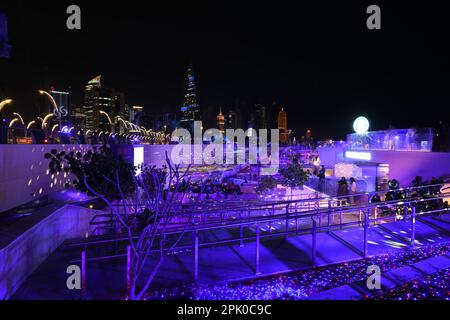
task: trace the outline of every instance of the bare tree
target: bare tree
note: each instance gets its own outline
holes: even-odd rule
[[[122,196],[120,202],[122,206],[117,206],[91,188],[87,182],[87,176],[84,182],[89,190],[104,200],[108,205],[120,224],[126,231],[132,252],[129,279],[130,277],[130,285],[128,289],[128,298],[134,300],[142,299],[147,291],[164,261],[167,254],[174,250],[193,223],[193,208],[183,211],[182,217],[176,199],[180,202],[191,193],[191,179],[187,177],[190,167],[181,174],[179,165],[173,166],[166,153],[166,159],[169,172],[168,178],[155,168],[146,168],[145,173],[137,176],[130,172],[136,184],[137,193],[141,190],[146,213],[143,218],[143,228],[137,236],[133,231],[137,223],[139,210],[139,197],[127,199],[121,189],[120,182],[117,174],[115,182],[107,178],[115,187]],[[178,227],[178,234],[167,247],[164,235],[176,216],[179,216],[182,222],[182,228]],[[145,269],[149,267],[148,261],[151,256],[154,261],[147,276],[143,276]],[[204,184],[202,183],[201,191],[192,202],[193,206],[204,191]],[[134,212],[130,214],[127,209],[134,204]],[[181,188],[182,184],[188,188]],[[125,214],[121,214],[121,207]],[[138,286],[142,280],[142,286]]]
[[[111,149],[106,147],[102,147],[98,150],[94,149],[86,154],[58,152],[54,150],[44,156],[50,160],[49,165],[50,173],[63,172],[71,172],[76,178],[72,184],[78,189],[97,196],[107,204],[116,220],[120,230],[113,230],[120,233],[124,232],[127,236],[131,253],[129,276],[128,298],[134,300],[143,298],[168,254],[174,250],[192,226],[194,214],[194,206],[198,207],[200,198],[205,188],[203,181],[197,195],[191,197],[192,188],[190,170],[190,165],[182,173],[180,165],[173,165],[166,152],[166,159],[167,165],[163,168],[143,166],[141,174],[136,176],[134,167],[120,158],[116,159]],[[172,231],[170,237],[164,236],[168,231]],[[182,207],[186,202],[188,207]]]

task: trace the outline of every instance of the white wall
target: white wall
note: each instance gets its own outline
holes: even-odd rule
[[[0,145],[0,213],[29,202],[55,191],[62,189],[68,178],[62,173],[53,177],[47,173],[48,165],[49,160],[45,159],[44,155],[53,149],[69,151],[85,151],[90,149],[90,145]]]
[[[65,240],[84,237],[86,232],[91,233],[93,227],[89,223],[97,211],[75,206],[67,205],[56,211],[46,218],[28,230],[5,247],[0,249],[0,300],[9,299],[25,280],[55,251]]]

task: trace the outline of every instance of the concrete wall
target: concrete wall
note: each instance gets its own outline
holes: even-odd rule
[[[85,151],[89,149],[90,145],[0,145],[0,213],[10,209],[32,201],[50,193],[62,189],[68,177],[63,174],[52,176],[47,174],[48,164],[48,160],[44,158],[45,153],[49,152],[53,149],[69,151]]]
[[[421,176],[425,181],[435,177],[450,175],[450,153],[430,152],[398,151],[400,152],[390,151],[371,151],[372,155],[372,162],[383,163],[389,164],[389,173],[390,179],[397,179],[400,183],[401,186],[410,186],[413,179],[417,176]]]
[[[0,145],[0,213],[27,203],[49,194],[63,189],[65,182],[71,178],[63,173],[52,176],[47,172],[48,168],[48,160],[44,158],[45,153],[49,152],[53,149],[60,151],[78,151],[85,152],[91,149],[91,145]],[[166,151],[170,158],[174,145],[135,145],[123,150],[127,156],[133,157],[133,147],[144,147],[144,163],[148,165],[155,165],[159,167],[166,164]],[[191,157],[191,162],[194,163],[194,156],[192,152]],[[204,144],[203,148],[208,147]]]
[[[9,299],[20,286],[39,266],[43,262],[48,258],[50,254],[60,246],[65,240],[70,239],[84,237],[87,232],[92,232],[92,227],[88,224],[97,212],[86,208],[68,205],[56,211],[46,218],[35,225],[20,236],[7,246],[0,250],[0,300]]]
[[[27,203],[49,194],[63,189],[65,183],[70,177],[63,173],[52,176],[47,172],[48,168],[48,160],[44,158],[45,153],[49,153],[53,149],[60,151],[65,150],[66,152],[75,151],[85,152],[92,148],[90,145],[0,145],[0,213]],[[144,147],[144,164],[161,166],[166,164],[165,152],[168,151],[169,158],[175,145],[144,145],[135,147]]]

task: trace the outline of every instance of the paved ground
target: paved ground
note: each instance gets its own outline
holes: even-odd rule
[[[202,248],[199,254],[199,282],[209,283],[250,278],[255,277],[256,253],[256,242],[249,242],[243,247],[236,245]],[[66,287],[66,269],[73,259],[79,258],[81,249],[62,246],[43,263],[15,294],[14,299],[80,299],[80,293],[69,291]],[[261,276],[311,267],[311,234],[288,237],[287,241],[284,236],[262,240],[260,252]],[[317,265],[321,266],[359,259],[363,246],[363,228],[353,228],[344,230],[336,230],[330,234],[324,232],[317,235]],[[92,299],[108,299],[121,298],[125,290],[125,258],[100,262],[89,262],[87,266],[87,287],[88,297]],[[404,249],[409,246],[410,222],[398,222],[369,227],[369,255],[375,255]],[[192,252],[184,252],[168,257],[159,272],[153,284],[155,288],[191,283],[193,279],[194,257]],[[438,218],[425,218],[424,222],[416,221],[416,245],[420,246],[432,243],[449,242],[450,238],[448,232],[449,216]],[[204,238],[218,238],[224,234],[203,234]],[[103,250],[103,252],[87,252],[91,255],[112,254]],[[254,234],[254,230],[248,229],[247,234]]]
[[[402,284],[418,279],[422,278],[445,269],[450,268],[450,254],[446,254],[444,255],[427,259],[423,261],[391,271],[381,275],[381,290],[384,291],[392,289]],[[366,281],[359,281],[354,283],[331,289],[312,296],[308,299],[313,300],[354,300],[369,296],[377,292],[368,289]]]

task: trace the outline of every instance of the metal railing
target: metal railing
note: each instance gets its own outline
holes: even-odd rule
[[[155,236],[159,241],[154,242],[163,244],[162,251],[166,254],[189,251],[194,253],[194,281],[198,281],[199,275],[199,260],[200,248],[237,244],[244,246],[246,242],[256,242],[255,261],[255,275],[260,274],[260,250],[261,240],[280,236],[288,238],[290,235],[311,234],[311,266],[317,265],[317,232],[327,232],[331,234],[334,230],[363,226],[362,252],[353,246],[352,250],[367,258],[369,254],[369,232],[370,225],[379,225],[396,220],[395,217],[378,217],[370,213],[381,206],[404,206],[404,212],[403,219],[410,220],[411,225],[409,245],[416,246],[416,234],[415,229],[417,216],[421,215],[450,212],[449,207],[427,212],[416,212],[416,204],[426,201],[432,201],[441,200],[450,196],[450,192],[426,198],[419,197],[407,199],[347,206],[331,206],[332,201],[338,201],[330,198],[327,207],[304,211],[290,210],[291,205],[297,202],[286,202],[268,205],[273,209],[268,215],[252,215],[250,208],[240,210],[239,218],[225,219],[222,215],[219,220],[211,220],[206,212],[196,212],[195,214],[203,217],[187,228],[176,227],[160,233]],[[86,260],[86,249],[92,246],[101,246],[127,242],[131,239],[124,235],[115,235],[114,238],[100,237],[67,244],[71,247],[83,247],[82,260],[90,262],[124,258],[130,259],[130,250],[126,249],[126,253],[119,253],[106,256],[91,257]],[[228,229],[230,237],[216,240],[207,240],[205,234]],[[342,219],[342,214],[361,212],[360,218],[346,222]],[[178,245],[169,250],[174,242],[181,233],[185,234]],[[161,253],[161,248],[156,248],[150,253]],[[334,223],[336,214],[340,216],[339,223]],[[281,227],[276,230],[271,227],[276,224]],[[140,234],[135,234],[132,239],[138,239]],[[327,217],[327,223],[323,225],[323,219]],[[281,210],[279,212],[275,210],[278,206]]]
[[[319,216],[319,225],[322,225],[323,218],[326,217],[329,225],[331,219],[330,215],[335,214],[338,210],[341,224],[343,214],[350,211],[361,212],[360,208],[366,208],[366,205],[372,204],[371,208],[376,207],[383,207],[395,205],[402,205],[400,203],[408,200],[423,199],[419,197],[412,197],[418,190],[442,187],[442,184],[405,188],[401,188],[397,190],[389,190],[367,193],[349,194],[351,195],[332,197],[318,197],[310,199],[288,200],[278,201],[256,204],[249,204],[243,203],[236,206],[227,206],[225,202],[217,203],[217,206],[213,208],[206,208],[199,206],[189,206],[185,209],[182,208],[181,203],[178,206],[177,220],[183,221],[183,216],[186,221],[192,214],[195,218],[196,225],[214,222],[220,225],[224,225],[228,221],[235,221],[250,216],[263,217],[268,215],[273,216],[286,214],[289,215],[298,212],[303,212],[314,211],[321,214]],[[401,200],[386,201],[371,203],[371,199],[376,195],[383,199],[387,193],[393,191],[404,192],[406,197]],[[115,225],[119,222],[114,219],[114,215],[111,212],[110,219],[104,224],[108,224],[108,229],[118,229]],[[144,210],[146,204],[134,204],[131,210]],[[445,198],[450,197],[450,189],[439,196]],[[91,224],[96,224],[97,217],[105,217],[105,215],[97,215],[92,219]],[[349,199],[353,199],[356,204],[348,204]],[[428,201],[432,198],[424,198]],[[360,223],[362,214],[360,212]],[[374,210],[375,215],[378,210]],[[126,217],[126,212],[122,214]]]

